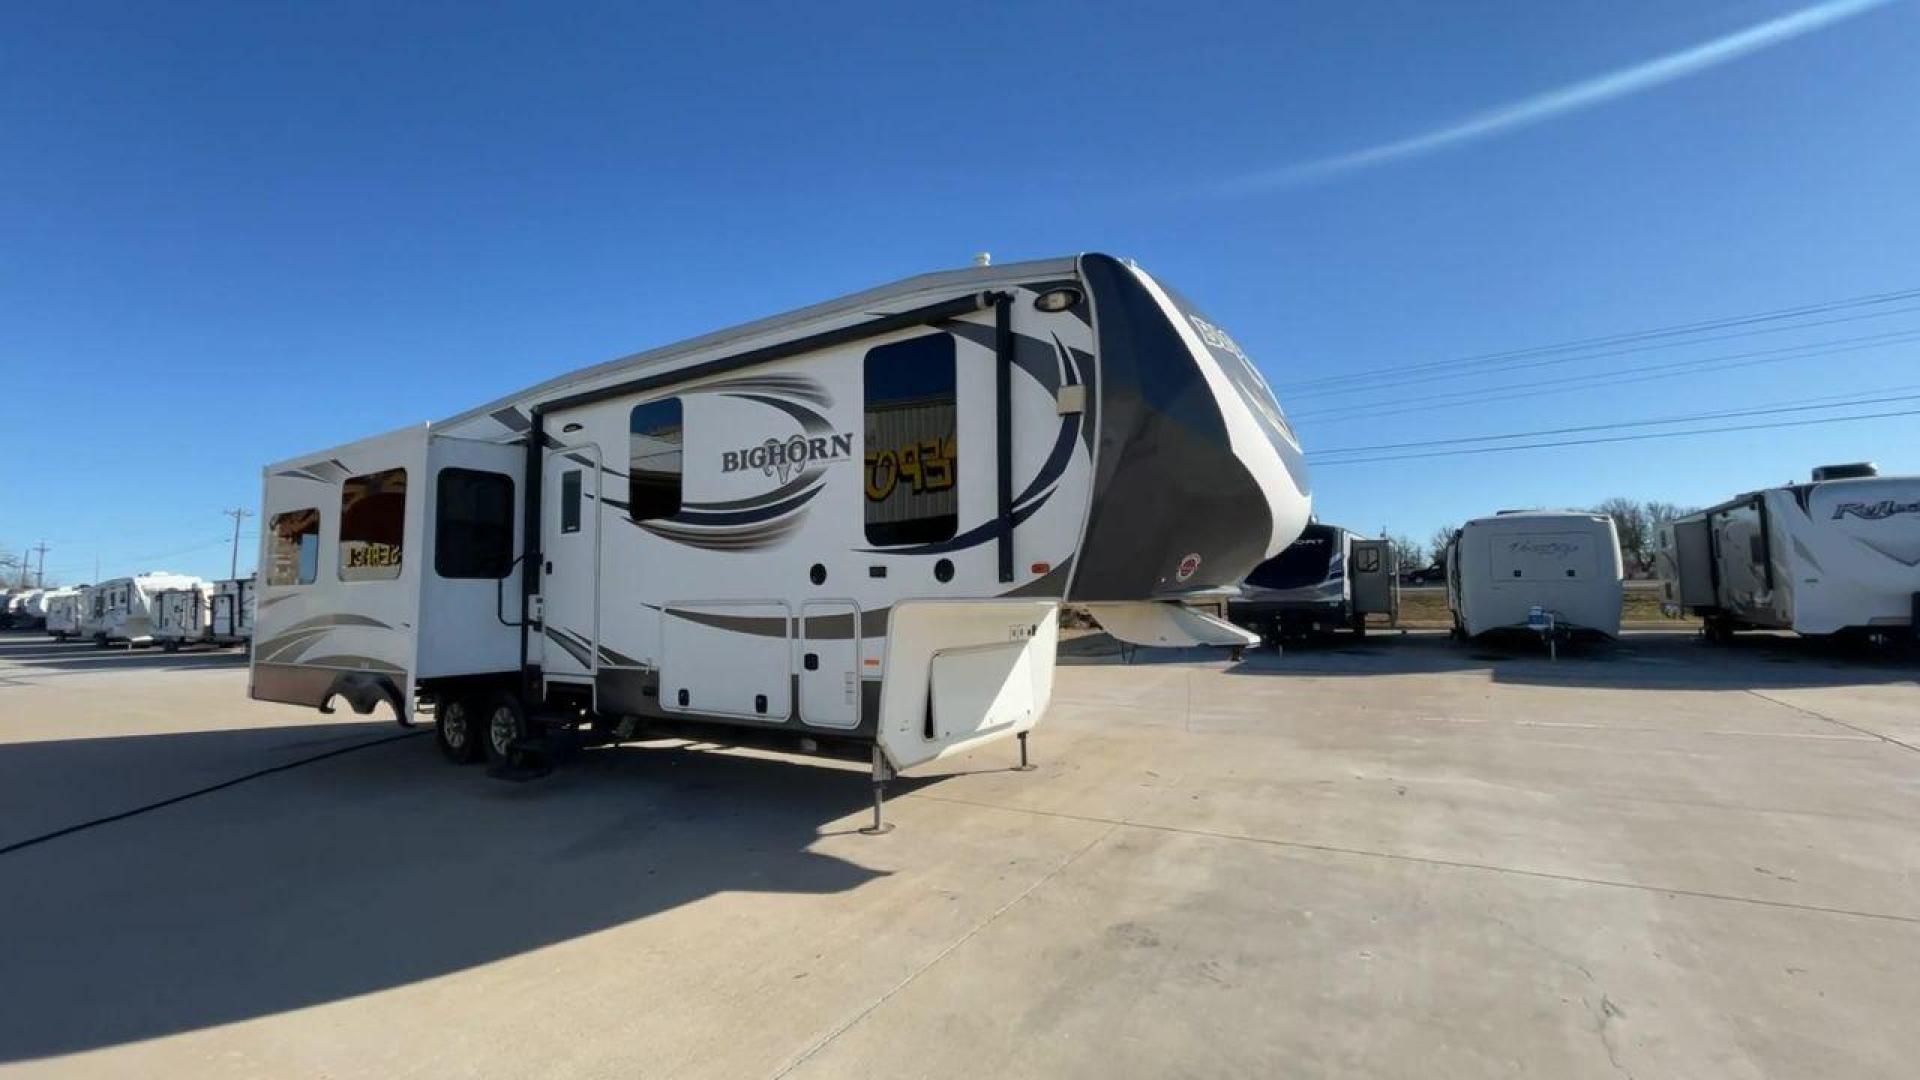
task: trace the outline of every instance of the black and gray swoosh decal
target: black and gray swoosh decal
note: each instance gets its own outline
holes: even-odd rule
[[[594,667],[592,653],[584,640],[576,641],[571,633],[551,626],[543,627],[546,637],[558,645],[577,661],[581,667],[590,670]]]
[[[850,637],[853,626],[850,616],[846,614],[789,618],[780,616],[745,616],[671,608],[650,604],[644,605],[669,616],[717,629],[754,636],[780,638],[805,636],[812,640],[844,640]],[[861,611],[860,632],[862,638],[885,637],[890,617],[890,607]]]

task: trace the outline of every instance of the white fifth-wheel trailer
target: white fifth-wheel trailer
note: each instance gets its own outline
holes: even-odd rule
[[[1687,612],[1703,617],[1707,638],[1722,641],[1741,629],[1787,629],[1805,635],[1920,633],[1920,476],[1880,476],[1871,463],[1814,468],[1810,483],[1759,490],[1663,525],[1656,540],[1656,565],[1663,592],[1663,605],[1672,615]]]
[[[1058,608],[1084,604],[1115,633],[1157,643],[1247,643],[1253,635],[1179,605],[1181,597],[1232,585],[1299,535],[1311,505],[1300,449],[1262,376],[1229,336],[1177,294],[1129,262],[1093,255],[931,274],[573,373],[447,419],[267,466],[250,693],[258,699],[366,712],[385,701],[405,723],[427,704],[448,757],[509,761],[538,746],[542,724],[584,724],[614,732],[689,721],[791,732],[800,746],[853,743],[871,752],[877,779],[998,738],[1026,735],[1046,708],[1053,680]]]

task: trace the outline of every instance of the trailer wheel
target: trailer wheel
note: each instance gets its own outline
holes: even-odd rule
[[[481,715],[470,700],[464,697],[446,697],[437,702],[435,713],[436,740],[443,754],[455,764],[470,764],[482,760],[486,753]]]
[[[94,646],[99,649],[105,649],[108,645],[108,640],[105,634],[96,634],[93,639]]]
[[[162,647],[164,652],[171,653],[179,652],[180,644],[178,641],[171,639],[163,643]]]
[[[491,697],[486,705],[482,729],[485,755],[491,765],[506,765],[511,763],[511,748],[516,741],[530,734],[527,724],[526,710],[519,696],[511,691],[502,690]]]

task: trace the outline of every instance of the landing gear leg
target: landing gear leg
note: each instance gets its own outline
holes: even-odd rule
[[[873,821],[871,825],[858,830],[862,835],[877,836],[891,832],[894,826],[883,820],[883,806],[885,787],[892,773],[877,742],[873,749],[873,775],[871,783],[873,802]]]
[[[1020,764],[1016,767],[1015,771],[1027,772],[1033,771],[1037,768],[1030,763],[1028,755],[1028,732],[1023,731],[1017,734],[1019,749]]]

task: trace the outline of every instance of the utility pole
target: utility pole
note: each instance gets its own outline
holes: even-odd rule
[[[234,524],[230,565],[230,579],[237,578],[237,557],[239,536],[242,519],[246,517],[252,516],[252,512],[243,507],[236,508],[222,512],[233,518]]]
[[[44,588],[44,571],[45,555],[49,549],[43,538],[34,548],[30,549],[38,555],[38,564],[36,572],[36,587]]]

